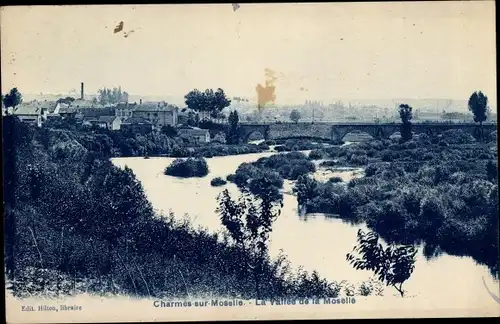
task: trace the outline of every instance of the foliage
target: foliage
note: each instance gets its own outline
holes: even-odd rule
[[[488,181],[493,182],[498,182],[498,166],[496,162],[495,164],[496,161],[489,160],[486,165],[486,172]]]
[[[113,89],[108,88],[104,87],[104,88],[98,90],[98,102],[103,105],[112,104],[117,104],[123,102],[128,102],[128,100],[129,94],[125,91],[122,92],[121,86],[117,87],[113,87]]]
[[[4,96],[3,97],[3,103],[6,109],[12,107],[14,108],[22,103],[22,95],[18,90],[17,88],[12,88],[9,92],[9,93]]]
[[[167,136],[168,137],[173,138],[177,136],[178,134],[176,128],[170,125],[163,125],[161,129],[161,133]]]
[[[428,139],[419,140],[398,144],[375,141],[350,145],[339,148],[328,148],[323,150],[335,161],[328,161],[334,166],[355,166],[350,157],[359,155],[364,151],[373,151],[373,155],[364,165],[366,177],[349,181],[346,186],[307,179],[308,194],[297,195],[306,212],[318,212],[336,214],[343,219],[357,223],[365,222],[369,229],[377,232],[385,241],[401,244],[424,242],[435,250],[458,256],[471,256],[479,263],[487,265],[490,271],[496,271],[498,264],[498,232],[495,226],[490,227],[484,224],[497,222],[497,198],[493,198],[492,193],[497,190],[496,152],[490,151],[488,147],[477,142],[469,144],[432,144]],[[455,136],[457,142],[462,142],[463,137],[456,132],[448,132],[445,139]],[[297,188],[304,184],[305,179],[299,178],[296,184]]]
[[[470,96],[468,103],[468,109],[473,113],[474,117],[474,122],[481,124],[487,119],[488,107],[488,99],[486,95],[485,95],[481,91],[475,92]]]
[[[353,248],[353,253],[349,253],[345,256],[351,265],[356,269],[373,271],[380,281],[385,283],[388,286],[392,286],[400,293],[403,298],[405,292],[402,288],[403,283],[409,279],[414,269],[414,264],[416,260],[416,255],[418,251],[412,245],[406,246],[397,246],[391,245],[384,249],[382,245],[378,242],[379,236],[373,232],[369,232],[365,234],[362,230],[359,230],[357,235],[358,245]],[[359,253],[362,257],[356,257],[354,253]]]
[[[301,117],[300,112],[296,109],[294,109],[290,114],[290,118],[293,122],[297,123],[300,119]]]
[[[321,150],[315,149],[317,150],[312,150],[309,154],[309,159],[314,160],[322,159],[323,157],[323,152]]]
[[[168,175],[180,177],[202,177],[206,176],[209,172],[208,165],[204,158],[189,158],[185,159],[177,159],[172,162],[165,170],[165,175]]]
[[[4,204],[6,287],[17,297],[58,297],[85,293],[104,295],[124,295],[133,297],[174,298],[222,296],[226,298],[255,298],[255,281],[247,261],[252,260],[248,252],[231,244],[221,235],[194,228],[188,219],[183,220],[172,214],[163,215],[155,212],[146,197],[142,187],[130,169],[115,167],[105,155],[116,148],[116,143],[124,144],[130,138],[116,139],[113,134],[91,133],[68,129],[38,128],[22,122],[16,116],[4,116],[2,128],[4,139]],[[265,257],[260,265],[260,295],[270,298],[306,298],[316,295],[322,297],[337,297],[346,283],[328,282],[316,273],[294,272],[290,268],[284,255],[273,261]],[[160,134],[155,134],[156,138],[145,136],[135,138],[128,149],[137,150],[136,144],[146,146],[164,141],[169,145],[176,143]],[[256,193],[268,194],[265,190],[259,190],[265,183],[251,186]]]
[[[410,121],[411,120],[413,116],[412,111],[413,108],[407,104],[400,104],[399,107],[399,114],[402,121],[401,130],[401,137],[403,141],[407,141],[411,139],[412,137],[412,125]]]
[[[222,223],[228,231],[235,244],[249,253],[248,267],[253,270],[253,274],[255,282],[255,289],[257,298],[261,297],[260,289],[261,277],[263,271],[262,265],[268,257],[268,246],[269,234],[272,230],[272,225],[279,215],[282,207],[282,197],[274,199],[274,187],[271,182],[264,178],[252,180],[252,189],[244,190],[242,195],[238,201],[234,201],[226,188],[218,197],[219,206],[216,211],[220,214]]]
[[[236,110],[230,112],[228,119],[229,124],[229,128],[227,136],[227,142],[230,144],[238,144],[239,142],[239,118],[238,114]]]
[[[220,177],[215,177],[217,178],[213,178],[210,183],[212,187],[213,186],[215,187],[218,186],[222,186],[228,183],[227,182],[227,181],[223,179]]]
[[[223,89],[219,88],[215,91],[212,89],[207,89],[203,92],[197,89],[191,91],[185,95],[185,103],[189,108],[201,113],[205,119],[208,115],[213,118],[218,116],[218,115],[224,108],[230,106],[231,100],[226,97]]]
[[[214,137],[212,140],[212,142],[222,144],[226,144],[226,136],[224,132],[218,132]]]

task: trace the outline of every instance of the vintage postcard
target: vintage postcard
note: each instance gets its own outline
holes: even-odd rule
[[[449,317],[500,317],[498,222],[498,182],[495,5],[493,1],[433,2],[130,5],[44,6],[1,7],[1,61],[6,319],[8,323],[85,323],[96,322]]]

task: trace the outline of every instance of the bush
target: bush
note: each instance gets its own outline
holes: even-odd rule
[[[475,138],[470,134],[462,130],[458,129],[451,129],[442,133],[442,139],[446,141],[447,143],[452,144],[472,144],[476,142]]]
[[[227,182],[227,181],[223,179],[220,177],[215,177],[217,178],[213,178],[210,183],[212,187],[213,186],[215,187],[219,186],[222,186],[228,183]]]
[[[206,176],[209,172],[208,164],[205,159],[201,158],[188,158],[184,160],[182,159],[177,159],[172,162],[164,171],[165,175],[180,177],[202,177]]]
[[[341,177],[335,176],[333,177],[328,179],[328,182],[334,183],[338,183],[343,182],[343,179]]]
[[[276,145],[276,141],[272,140],[266,140],[265,143],[270,146],[272,145]]]
[[[279,146],[275,146],[274,150],[275,149],[277,152],[282,152],[286,151],[286,148],[284,146],[280,145]]]
[[[226,144],[226,136],[224,132],[218,132],[214,137],[212,140],[212,142],[218,143],[221,144]]]
[[[448,142],[444,141],[445,140],[440,140],[438,144],[440,147],[447,147],[449,146]]]
[[[384,151],[382,154],[381,160],[385,162],[392,162],[394,160],[394,156],[392,152],[390,151]]]
[[[261,143],[260,144],[259,142],[258,147],[261,149],[266,151],[270,149],[269,145],[264,142]]]
[[[350,162],[356,165],[366,165],[368,162],[368,158],[366,154],[362,155],[353,154],[350,158]]]
[[[329,167],[336,166],[338,163],[336,161],[332,160],[327,160],[329,161],[324,161],[320,163],[320,166],[323,167]]]
[[[312,150],[309,154],[309,159],[314,160],[322,159],[323,157],[323,152],[320,150]]]

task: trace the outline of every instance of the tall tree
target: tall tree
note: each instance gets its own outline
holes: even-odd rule
[[[299,119],[300,121],[301,116],[300,112],[296,109],[293,109],[291,113],[290,114],[290,118],[293,122],[298,123]]]
[[[98,90],[98,97],[99,103],[104,104],[102,105],[113,104],[117,104],[121,102],[128,102],[128,98],[129,94],[121,89],[121,86],[117,87],[112,88],[114,89],[109,89],[105,87],[101,89]]]
[[[229,130],[228,134],[227,139],[228,144],[238,144],[239,142],[239,118],[238,114],[236,110],[233,110],[235,111],[230,112],[228,119],[229,125]]]
[[[402,121],[401,130],[401,136],[403,141],[407,141],[411,139],[412,137],[412,127],[411,120],[413,116],[412,111],[413,108],[407,104],[400,104],[399,107],[399,114]]]
[[[11,106],[14,110],[17,105],[18,105],[22,103],[22,95],[18,90],[16,87],[10,90],[10,92],[3,97],[3,103],[6,109],[8,110]],[[7,110],[6,113],[7,115]]]
[[[481,91],[475,92],[470,96],[468,103],[468,109],[473,113],[474,117],[474,122],[479,123],[480,127],[482,127],[482,124],[487,119],[489,110],[488,103],[488,99],[486,95],[485,95]],[[481,129],[481,136],[482,134],[482,128]]]

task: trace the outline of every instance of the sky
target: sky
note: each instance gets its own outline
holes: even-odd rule
[[[473,91],[480,90],[496,103],[496,55],[494,1],[472,1],[466,2],[270,4],[242,4],[235,12],[230,4],[107,6],[59,6],[3,7],[1,13],[2,94],[15,86],[25,93],[68,93],[72,88],[79,92],[80,82],[85,82],[85,93],[96,93],[100,87],[120,86],[131,94],[144,95],[164,95],[181,98],[192,89],[223,88],[230,97],[239,96],[256,100],[258,85],[266,87],[266,71],[272,71],[277,104],[302,103],[306,100],[322,100],[326,102],[338,98],[372,99],[407,98],[443,98],[466,100]],[[123,30],[115,34],[114,29],[123,20]]]

